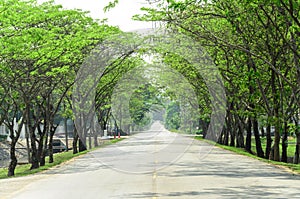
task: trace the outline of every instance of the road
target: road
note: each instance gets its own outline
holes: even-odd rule
[[[300,198],[300,177],[292,174],[284,170],[256,160],[229,152],[205,143],[180,135],[168,132],[159,123],[155,123],[150,131],[140,133],[118,143],[86,154],[48,171],[30,176],[0,180],[0,198],[29,199],[37,198],[41,199],[90,198],[113,198],[117,199],[124,198],[185,198]]]

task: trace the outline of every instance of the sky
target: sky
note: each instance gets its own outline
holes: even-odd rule
[[[140,8],[147,5],[144,0],[119,0],[119,4],[116,7],[105,13],[104,13],[103,9],[109,2],[114,0],[55,0],[55,3],[63,5],[64,8],[71,9],[81,9],[85,11],[90,11],[90,16],[97,19],[101,19],[108,18],[108,25],[118,26],[121,30],[126,31],[131,31],[139,29],[147,28],[151,28],[151,23],[134,21],[130,18],[135,14],[141,13]],[[38,0],[38,2],[44,2],[48,0]]]

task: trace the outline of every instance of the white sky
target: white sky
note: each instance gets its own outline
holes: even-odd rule
[[[64,8],[71,9],[75,8],[77,9],[81,9],[85,11],[90,11],[90,15],[94,18],[101,19],[108,18],[108,24],[110,25],[117,26],[124,31],[128,31],[146,28],[151,28],[151,23],[141,22],[131,20],[131,18],[134,14],[143,13],[139,9],[144,6],[147,7],[144,0],[119,0],[119,4],[116,7],[105,13],[104,13],[103,9],[109,2],[114,0],[55,0],[55,3],[63,5]],[[38,0],[38,2],[44,2],[48,0]]]

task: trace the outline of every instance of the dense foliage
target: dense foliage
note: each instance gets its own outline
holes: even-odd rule
[[[252,141],[251,136],[255,136],[256,155],[270,159],[286,162],[289,135],[297,136],[297,140],[294,160],[295,164],[299,162],[300,137],[299,126],[299,82],[300,76],[299,59],[300,25],[299,20],[300,2],[283,0],[229,1],[223,0],[213,1],[184,0],[186,1],[165,0],[167,1],[156,1],[156,5],[149,8],[144,8],[147,14],[135,17],[140,20],[153,21],[174,32],[181,32],[191,37],[203,46],[221,72],[223,77],[227,98],[227,103],[225,123],[222,133],[219,137],[218,142],[227,145],[243,147],[250,153],[254,153],[251,148]],[[266,136],[266,150],[261,147],[261,136]],[[180,69],[184,71],[185,62],[176,64]],[[202,107],[207,107],[208,100],[203,100]],[[201,87],[195,87],[201,94]],[[201,128],[207,125],[202,123]],[[270,131],[274,128],[274,132]]]
[[[15,146],[18,140],[23,124],[25,125],[29,135],[30,141],[32,170],[33,169],[45,164],[45,157],[48,152],[52,163],[53,159],[53,155],[52,144],[53,136],[58,124],[57,119],[58,115],[69,115],[67,109],[71,107],[68,99],[71,95],[71,88],[74,83],[76,72],[83,61],[85,56],[97,45],[109,35],[119,32],[117,28],[111,27],[94,20],[81,11],[77,10],[67,10],[50,2],[39,4],[34,0],[30,1],[4,0],[0,2],[0,42],[2,46],[0,53],[0,67],[1,73],[0,90],[1,100],[0,104],[1,114],[1,123],[4,123],[10,131],[11,145],[11,161],[8,175],[14,175],[14,169],[17,163],[17,159],[15,153]],[[18,123],[19,129],[14,129],[15,123]]]
[[[109,26],[100,21],[88,17],[86,12],[78,10],[66,10],[50,1],[39,5],[36,0],[23,1],[15,0],[0,0],[0,42],[2,46],[0,50],[0,123],[8,126],[11,143],[11,159],[8,175],[13,175],[17,162],[15,147],[24,125],[30,146],[31,170],[44,165],[46,153],[50,156],[49,161],[54,162],[52,143],[54,134],[59,122],[62,118],[79,119],[84,128],[75,127],[73,147],[74,152],[85,150],[87,146],[98,145],[98,137],[105,129],[128,133],[138,125],[143,126],[150,124],[153,116],[148,112],[154,112],[154,118],[164,118],[165,126],[170,129],[189,129],[189,133],[199,131],[205,138],[211,124],[216,125],[216,121],[211,121],[218,100],[224,103],[226,107],[219,106],[220,112],[225,111],[225,123],[222,132],[216,134],[218,143],[244,148],[251,153],[255,153],[260,157],[284,162],[288,161],[287,149],[290,136],[296,137],[294,163],[299,163],[300,143],[299,113],[300,103],[300,70],[299,66],[300,22],[300,2],[284,0],[235,0],[231,1],[221,0],[216,1],[188,0],[183,1],[167,0],[156,1],[150,8],[143,8],[145,15],[135,16],[136,19],[160,24],[166,33],[182,34],[192,39],[193,43],[202,47],[201,57],[210,57],[201,61],[201,71],[197,70],[191,60],[197,58],[187,53],[191,46],[182,38],[176,38],[151,46],[146,39],[135,34],[122,34],[118,28]],[[79,117],[75,118],[73,111],[75,106],[72,101],[74,86],[79,81],[76,77],[84,61],[95,48],[99,50],[100,45],[100,52],[107,50],[107,64],[95,83],[87,77],[81,82],[90,84],[95,91],[95,98],[88,102],[96,111],[95,115],[89,115],[94,111],[84,107]],[[121,115],[127,111],[130,117],[123,120],[112,114],[113,96],[119,96],[115,104],[122,104],[123,96],[129,104],[126,111],[121,107],[117,108]],[[146,66],[145,55],[151,56],[154,66],[148,72],[135,75],[129,72],[140,66]],[[218,81],[223,82],[226,98],[217,90],[212,92],[213,85]],[[210,61],[214,63],[223,78],[215,77],[215,71],[211,70]],[[156,74],[157,81],[146,81],[151,72]],[[143,78],[137,85],[131,85],[134,78]],[[119,1],[114,1],[104,9],[112,9]],[[179,46],[186,46],[186,52],[180,52]],[[262,136],[266,141],[266,149],[262,147]],[[82,75],[88,76],[91,71],[83,71]],[[121,46],[116,54],[114,45]],[[85,93],[91,87],[85,87],[81,92]],[[152,38],[155,42],[166,38]],[[116,90],[118,84],[122,84],[122,89]],[[194,94],[197,99],[197,104],[193,103]],[[100,130],[94,123],[100,124]],[[13,128],[17,122],[18,129]],[[255,143],[255,151],[251,146]]]

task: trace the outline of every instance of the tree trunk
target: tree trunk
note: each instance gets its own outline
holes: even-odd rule
[[[90,150],[92,147],[92,137],[91,136],[92,132],[91,132],[88,137],[89,147]]]
[[[68,133],[67,122],[67,118],[64,118],[64,123],[65,137],[66,146],[66,150],[67,152],[69,148],[68,139]]]
[[[22,117],[21,122],[18,126],[18,128],[15,132],[14,127],[14,122],[11,122],[13,123],[7,125],[9,129],[10,133],[11,142],[10,149],[10,163],[8,169],[8,176],[14,176],[15,174],[15,169],[17,165],[17,159],[15,151],[16,149],[16,145],[20,136],[22,128],[23,128],[24,122],[24,117],[23,119]]]
[[[82,138],[79,138],[79,152],[81,152],[87,150],[86,145],[85,143],[87,142],[82,141]]]
[[[231,131],[230,132],[230,146],[235,146],[235,132]]]
[[[53,163],[54,162],[53,151],[53,137],[58,126],[57,124],[55,127],[53,123],[51,123],[50,126],[50,132],[49,143],[49,147],[48,145],[49,149],[49,163]]]
[[[42,156],[40,162],[40,166],[44,166],[46,162],[45,160],[46,156],[48,153],[48,143],[49,131],[47,130],[45,137],[43,150],[42,152]]]
[[[242,129],[240,128],[239,128],[236,139],[236,147],[241,148],[245,148],[244,138],[244,134]]]
[[[78,134],[81,133],[81,136],[79,138],[79,152],[81,152],[87,150],[87,143],[86,145],[87,141],[86,142],[87,134],[87,129],[86,122],[83,122],[83,120],[80,121],[82,121],[81,125],[80,132],[77,132]]]
[[[98,137],[96,133],[94,135],[94,147],[98,147],[99,146],[98,141]]]
[[[30,104],[27,104],[26,109],[26,119],[27,123],[26,124],[29,131],[30,138],[31,152],[31,165],[30,170],[32,170],[38,168],[39,168],[39,161],[36,144],[35,126],[35,125],[32,124],[33,117],[32,119],[31,114]]]
[[[43,143],[44,145],[43,141],[44,143],[43,137],[40,141],[39,145],[38,146],[38,154],[40,166],[44,166],[45,164],[45,157],[44,159],[43,155],[44,148]]]
[[[224,140],[223,144],[227,146],[229,145],[229,135],[227,127],[225,128],[224,129]]]
[[[10,163],[8,169],[8,176],[14,176],[15,174],[15,169],[17,165],[17,160],[15,152],[15,148],[17,141],[17,140],[18,139],[14,138],[11,137],[10,155]]]
[[[266,159],[270,159],[270,155],[271,151],[272,141],[273,141],[271,137],[271,128],[270,124],[267,124],[266,133],[266,152],[265,157]]]
[[[29,126],[25,125],[25,134],[26,142],[27,154],[28,158],[27,156],[28,162],[29,163],[31,163],[31,158],[30,147],[29,136],[28,127]]]
[[[34,130],[34,129],[29,127],[30,132],[31,148],[31,165],[30,170],[34,169],[39,168],[39,162],[37,150],[36,145],[36,136]]]
[[[73,140],[73,154],[79,153],[78,152],[77,144],[78,142],[79,136],[77,135],[76,134]]]
[[[79,136],[77,132],[77,130],[74,124],[74,135],[72,136],[74,136],[72,145],[73,147],[73,154],[77,154],[78,152],[77,144],[78,142]]]
[[[53,153],[53,136],[50,136],[49,141],[48,147],[49,149],[48,148],[49,156],[49,163],[53,163],[54,162]]]
[[[282,150],[281,161],[283,162],[287,162],[287,152],[288,142],[287,144],[288,140],[288,134],[287,130],[288,130],[287,124],[285,121],[284,125],[282,137]]]
[[[274,142],[273,147],[272,147],[274,151],[273,156],[273,160],[276,161],[280,161],[280,152],[279,148],[280,140],[280,131],[279,129],[280,127],[278,122],[276,122],[275,129]]]
[[[299,162],[300,147],[300,133],[299,132],[295,135],[297,135],[297,138],[295,151],[293,163],[296,164],[300,163]]]
[[[224,144],[224,139],[223,141],[224,133],[224,127],[220,134],[217,140],[217,143],[220,144]]]
[[[39,124],[37,128],[38,130],[38,134],[39,132],[40,137],[38,145],[38,158],[40,166],[44,166],[45,164],[45,158],[43,157],[44,145],[44,141],[45,131],[47,127],[47,126],[48,125],[44,124],[44,127],[43,132],[41,129]],[[46,121],[44,122],[46,123]]]
[[[264,153],[262,149],[260,136],[259,134],[259,130],[258,123],[256,118],[254,118],[253,121],[253,130],[255,138],[256,148],[257,156],[262,158],[264,157]]]
[[[265,137],[265,133],[264,128],[262,125],[260,129],[261,131],[261,137],[264,138]]]
[[[98,147],[98,141],[97,128],[94,128],[97,126],[93,125],[92,128],[94,143],[94,147]]]
[[[230,120],[229,130],[230,134],[230,146],[234,147],[235,145],[236,136],[237,132],[237,126],[234,121],[233,116],[230,112],[230,118],[229,116]]]
[[[272,69],[271,80],[272,94],[273,100],[274,112],[273,116],[275,119],[275,128],[274,143],[272,149],[273,150],[271,154],[272,154],[272,158],[271,159],[276,161],[280,161],[280,152],[279,148],[280,138],[280,132],[279,127],[280,129],[280,123],[278,119],[279,113],[279,105],[278,101],[277,90],[275,82],[276,76],[275,72]]]
[[[237,130],[236,147],[240,148],[244,148],[245,147],[244,138],[244,126],[239,117],[237,116],[235,116],[236,126],[237,124]]]
[[[30,170],[34,169],[39,168],[39,160],[37,151],[36,142],[35,128],[31,125],[30,111],[28,110],[27,114],[27,118],[29,118],[27,122],[28,127],[29,131],[30,138],[31,152],[31,165]]]
[[[272,160],[279,161],[280,161],[280,154],[279,156],[280,152],[279,147],[280,140],[280,136],[279,129],[278,125],[275,126],[275,130],[274,143],[272,148],[273,150],[273,156]]]
[[[248,118],[246,131],[247,133],[246,137],[246,141],[245,150],[250,153],[252,154],[251,145],[251,131],[252,127],[251,120],[252,119]]]
[[[40,159],[40,166],[45,166],[46,160],[45,161],[46,155],[46,153],[44,148],[43,147]]]
[[[199,128],[203,129],[202,130],[203,139],[204,137],[205,139],[208,129],[208,124],[206,123],[209,123],[201,119],[199,119]]]

